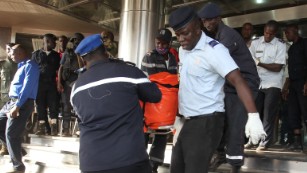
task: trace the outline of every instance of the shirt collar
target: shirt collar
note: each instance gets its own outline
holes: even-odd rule
[[[263,35],[261,39],[263,40],[261,40],[263,43],[274,44],[272,45],[276,44],[277,38],[275,37],[269,42],[265,42],[264,37]]]
[[[27,59],[22,61],[18,63],[18,68],[19,68],[24,65],[31,60],[28,58]]]
[[[202,31],[201,37],[200,38],[197,44],[196,45],[191,51],[198,50],[204,50],[205,48],[207,38],[206,34]]]
[[[89,67],[90,68],[91,68],[96,65],[99,64],[101,64],[106,63],[111,61],[107,60],[101,59],[102,60],[97,60],[97,61],[92,63]]]

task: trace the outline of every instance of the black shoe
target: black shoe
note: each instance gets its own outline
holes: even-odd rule
[[[51,124],[51,136],[57,136],[58,135],[57,124]]]
[[[297,135],[295,136],[294,137],[294,142],[289,145],[287,149],[287,150],[294,151],[299,151],[299,152],[303,151],[303,147],[302,142],[301,135]]]
[[[64,128],[62,132],[62,137],[71,137],[72,136],[69,130],[70,129]]]
[[[240,173],[241,172],[240,169],[241,171],[241,166],[232,166],[232,168],[230,172],[231,173]]]
[[[22,156],[28,155],[27,154],[26,150],[22,148],[21,152],[22,154]]]
[[[39,123],[39,126],[37,132],[36,131],[35,135],[45,135],[46,133],[45,127],[45,123]]]
[[[212,172],[216,171],[217,168],[222,164],[226,163],[226,156],[224,155],[227,155],[223,152],[218,152],[220,153],[215,153],[212,158],[210,162],[209,169],[209,171],[213,171]]]

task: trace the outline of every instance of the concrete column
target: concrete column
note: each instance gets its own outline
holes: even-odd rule
[[[10,42],[11,42],[11,28],[4,27],[0,27],[0,60],[2,60],[6,58],[7,57],[6,50],[6,44]]]
[[[154,47],[154,42],[155,36],[159,28],[163,27],[164,21],[164,12],[165,0],[122,0],[122,8],[120,21],[119,42],[119,50],[118,57],[122,58],[126,61],[130,61],[137,64],[138,68],[140,66],[142,59],[146,52],[151,51]]]

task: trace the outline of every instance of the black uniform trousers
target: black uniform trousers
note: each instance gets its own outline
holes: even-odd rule
[[[188,119],[187,118],[180,132],[176,143],[173,148],[171,161],[170,172],[173,173],[207,173],[209,168],[210,160],[214,152],[217,148],[219,144],[222,137],[224,127],[225,115],[224,113],[213,113],[209,116],[200,116],[196,118]]]
[[[217,150],[218,152],[222,154],[226,154],[226,156],[227,162],[233,166],[242,166],[244,163],[244,154],[245,132],[245,127],[247,120],[247,112],[243,104],[240,99],[236,93],[227,93],[229,92],[225,93],[225,106],[226,112],[225,127],[223,136],[220,144]],[[258,92],[254,92],[253,95],[256,99],[257,93]]]
[[[152,141],[152,145],[150,149],[149,156],[149,160],[150,158],[151,163],[154,168],[163,164],[164,160],[165,150],[166,148],[168,135],[160,134],[154,134],[153,140]],[[149,138],[150,133],[145,133],[146,149],[148,144]],[[164,130],[160,130],[162,131],[156,131],[159,132],[167,132]]]
[[[97,171],[82,171],[82,173],[151,173],[151,167],[149,161],[147,160],[148,161],[143,161],[132,165],[119,168],[109,170]]]
[[[51,119],[58,119],[59,107],[59,94],[57,90],[56,83],[54,82],[39,82],[38,92],[36,100],[37,111],[38,115],[38,120],[49,120],[45,117],[47,117],[47,107],[49,110],[49,114]],[[45,122],[48,123],[48,122],[49,121]]]
[[[72,106],[70,102],[70,97],[72,88],[69,84],[68,82],[64,82],[63,86],[64,90],[62,94],[61,92],[61,97],[63,105],[63,110],[62,114],[63,118],[63,128],[67,128],[66,129],[70,128],[70,122],[72,114]]]
[[[307,124],[307,96],[304,96],[303,93],[303,89],[305,81],[306,80],[292,80],[291,79],[289,88],[288,105],[288,112],[289,122],[291,129],[301,129],[302,127],[302,117],[306,126]]]
[[[4,142],[6,143],[8,151],[12,161],[14,169],[17,170],[21,171],[25,170],[25,167],[22,161],[22,148],[21,146],[23,133],[25,129],[26,123],[28,118],[31,116],[34,109],[34,100],[32,99],[28,99],[21,107],[19,111],[19,115],[18,117],[13,119],[11,118],[7,118],[7,114],[15,105],[15,101],[10,101],[5,104],[2,108],[0,112],[0,139]]]
[[[281,89],[273,87],[265,89],[260,89],[257,96],[256,103],[257,109],[261,116],[264,129],[267,135],[264,141],[259,142],[259,146],[264,147],[268,147],[272,144],[274,135],[275,120],[277,116],[279,108],[279,105],[281,97]]]

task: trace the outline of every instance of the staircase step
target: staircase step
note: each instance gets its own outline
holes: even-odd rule
[[[43,146],[36,146],[32,144],[23,144],[24,149],[28,152],[27,156],[31,158],[33,160],[35,160],[43,163],[50,164],[60,165],[64,163],[67,164],[78,165],[79,163],[78,151],[71,151],[55,147]]]
[[[31,134],[29,134],[30,140],[30,144],[32,145],[41,146],[45,146],[59,148],[67,151],[78,152],[79,152],[79,138],[75,137],[65,137],[47,136],[43,136]]]
[[[80,173],[79,166],[80,165],[63,164],[65,163],[59,164],[54,163],[48,164],[47,164],[43,162],[35,160],[33,160],[33,158],[26,156],[24,158],[23,156],[23,161],[26,167],[26,172],[24,173]],[[10,163],[10,158],[9,156],[5,156],[0,158],[0,172],[2,173],[11,168],[12,168],[12,163]]]

